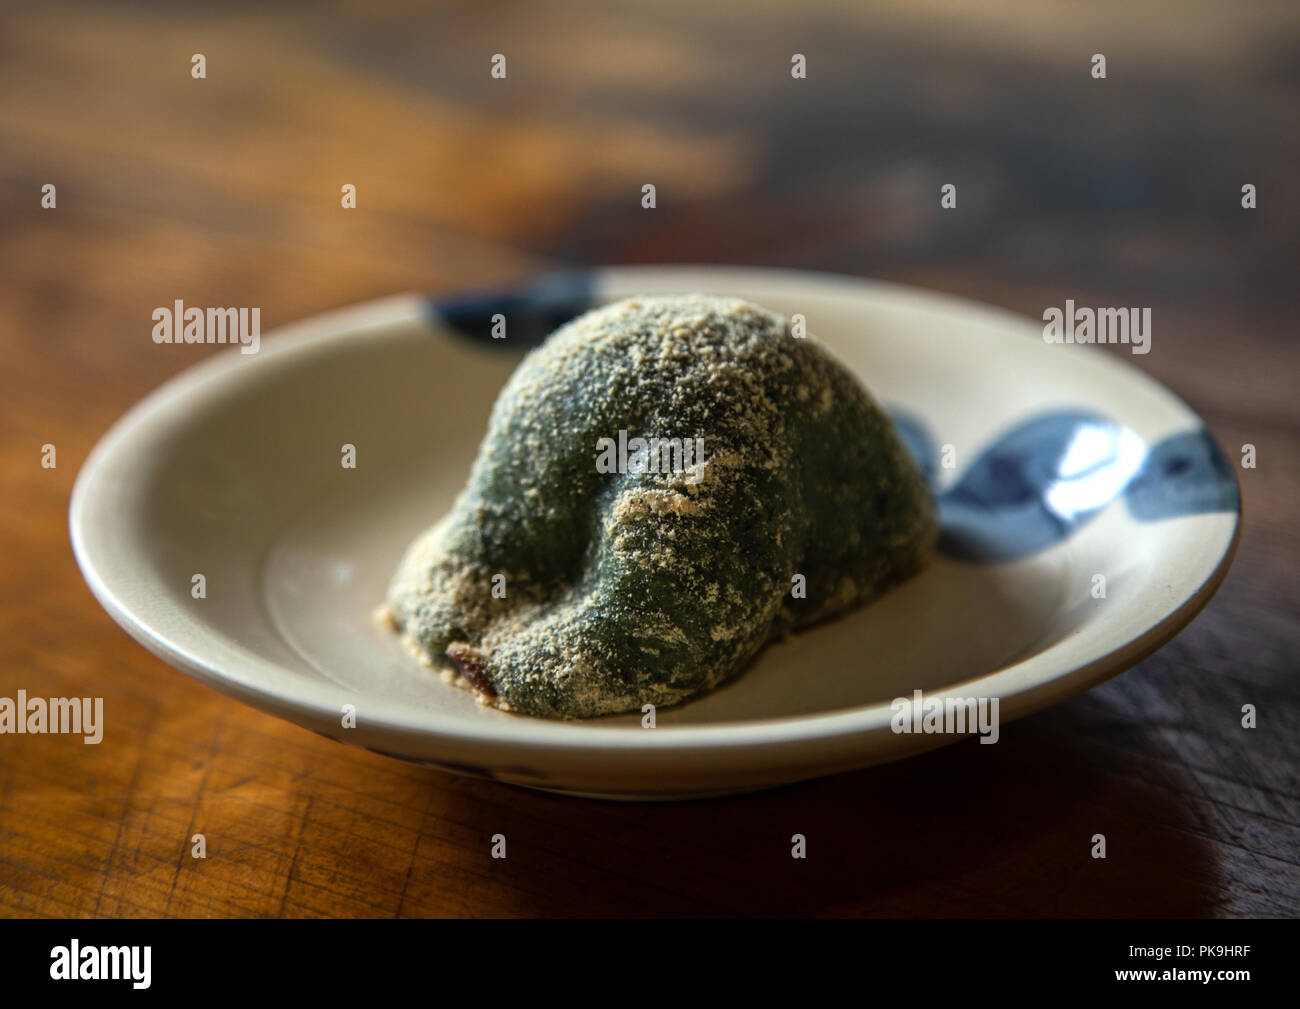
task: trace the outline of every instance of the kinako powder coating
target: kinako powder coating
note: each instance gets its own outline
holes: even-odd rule
[[[935,539],[934,511],[926,487],[888,419],[853,376],[811,339],[794,337],[785,319],[739,299],[692,296],[634,298],[599,308],[567,324],[525,358],[499,396],[469,481],[447,517],[412,543],[391,582],[384,616],[423,661],[501,710],[551,718],[585,718],[683,703],[737,676],[766,642],[861,604],[921,567]],[[619,437],[696,440],[703,459],[689,468],[643,464],[645,455],[611,474],[607,446]]]

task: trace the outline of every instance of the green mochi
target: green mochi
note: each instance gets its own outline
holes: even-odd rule
[[[391,583],[387,614],[418,655],[488,703],[512,712],[552,718],[585,718],[683,703],[737,676],[766,642],[859,605],[920,568],[936,538],[933,506],[921,476],[888,419],[852,375],[811,339],[794,337],[784,319],[742,300],[696,296],[632,298],[592,311],[561,328],[524,359],[498,398],[467,486],[443,521],[412,543]],[[614,450],[638,439],[682,440],[647,454]]]

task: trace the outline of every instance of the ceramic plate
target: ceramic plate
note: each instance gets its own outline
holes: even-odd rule
[[[952,698],[997,699],[999,726],[1117,675],[1168,640],[1209,600],[1231,564],[1241,515],[1233,470],[1190,408],[1122,357],[1090,346],[1046,344],[1040,322],[928,292],[848,278],[752,269],[671,267],[617,269],[547,278],[516,292],[456,297],[401,296],[329,314],[267,335],[257,355],[230,348],[164,385],[126,414],[95,448],[78,477],[69,510],[73,548],[92,592],[118,623],[165,662],[232,696],[333,738],[409,760],[524,785],[606,797],[673,798],[751,790],[892,760],[960,738],[958,733],[925,731],[925,702]],[[408,541],[443,514],[465,482],[494,398],[528,345],[591,305],[634,294],[692,291],[739,296],[786,315],[804,314],[809,331],[852,369],[894,417],[939,500],[943,531],[937,559],[925,572],[863,609],[764,650],[742,677],[701,700],[658,712],[653,729],[636,716],[564,724],[487,710],[419,665],[371,616]],[[505,341],[490,338],[492,315],[508,319]],[[922,693],[915,720],[895,701]],[[356,468],[341,465],[344,444],[356,448]],[[204,575],[205,597],[191,593],[197,574]]]

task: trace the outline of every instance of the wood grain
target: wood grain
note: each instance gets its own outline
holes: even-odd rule
[[[908,5],[760,4],[741,21],[701,4],[466,5],[433,12],[399,4],[181,11],[169,4],[11,6],[0,12],[0,694],[103,695],[110,729],[98,748],[71,737],[0,737],[0,914],[21,916],[834,915],[1294,915],[1300,912],[1300,762],[1296,377],[1296,19],[1290,4],[1182,5],[1177,26],[1124,6],[1076,6],[1052,16],[1029,0],[981,5],[978,18],[938,1]],[[207,351],[149,342],[151,308],[172,303],[261,305],[266,327],[392,291],[480,286],[568,263],[734,261],[877,275],[990,301],[1034,316],[1064,301],[1153,307],[1154,352],[1136,362],[1198,409],[1232,457],[1252,442],[1260,464],[1240,473],[1247,517],[1238,559],[1221,592],[1191,627],[1142,665],[1094,691],[1005,729],[998,747],[964,743],[900,764],[734,799],[662,805],[607,805],[448,776],[334,744],[198,686],[140,649],[95,605],[70,556],[65,522],[71,482],[94,442],[133,401]],[[938,210],[938,185],[959,184],[958,211]],[[508,54],[507,81],[488,78],[491,53]],[[1092,81],[1088,58],[1106,51],[1109,79]],[[1259,210],[1240,209],[1241,183],[1258,185]],[[794,51],[808,54],[809,79],[789,78]],[[339,209],[340,185],[358,186],[358,210]],[[809,837],[809,859],[788,857],[793,832]],[[208,79],[189,77],[191,53],[208,55]],[[639,208],[642,183],[658,185],[659,208]],[[1108,859],[1088,857],[1093,833],[1107,835]],[[489,857],[494,833],[508,836],[508,860]],[[1259,728],[1240,728],[1242,704],[1258,706]],[[42,184],[57,185],[57,210],[40,209]],[[192,834],[207,836],[208,859],[189,857]],[[57,446],[57,469],[40,467],[42,444]]]

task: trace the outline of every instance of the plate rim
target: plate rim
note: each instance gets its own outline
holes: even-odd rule
[[[112,619],[140,644],[173,667],[228,696],[347,742],[347,731],[326,731],[339,723],[340,705],[355,702],[357,693],[327,680],[317,680],[251,652],[245,670],[226,670],[178,645],[144,613],[133,612],[115,594],[112,576],[96,564],[93,530],[97,489],[129,456],[132,445],[152,430],[148,421],[196,388],[225,380],[248,363],[238,353],[215,354],[183,369],[131,406],[96,443],[80,468],[69,499],[69,531],[73,554],[92,594]],[[507,716],[499,722],[437,724],[439,712],[378,699],[367,707],[366,725],[372,734],[425,738],[469,748],[512,749],[519,753],[564,750],[618,752],[621,757],[765,746],[779,750],[813,741],[824,743],[869,736],[889,729],[893,708],[886,702],[813,713],[759,718],[729,723],[663,725],[648,733],[591,721],[559,721]],[[1208,576],[1167,613],[1133,638],[1078,666],[1048,660],[1068,639],[1015,663],[925,692],[937,697],[967,685],[1029,679],[1010,691],[985,691],[1000,698],[1000,721],[1006,723],[1082,692],[1126,670],[1166,644],[1206,606],[1226,578],[1240,542],[1244,513],[1239,476],[1231,469],[1238,490],[1231,534]],[[709,273],[720,279],[737,276],[807,285],[850,295],[912,299],[1022,327],[1033,322],[1025,315],[967,298],[894,282],[811,271],[701,264],[662,264],[588,270],[596,294],[603,296],[609,283],[642,276]],[[303,350],[357,337],[363,331],[428,320],[429,295],[407,293],[366,301],[308,317],[266,333],[259,357],[283,364]],[[1108,366],[1135,371],[1150,389],[1171,398],[1209,431],[1200,415],[1170,388],[1122,357],[1100,354],[1095,357]],[[302,691],[291,695],[282,684],[259,685],[253,674],[258,666],[272,666]],[[199,634],[225,636],[203,627]],[[943,743],[963,738],[952,734]]]

